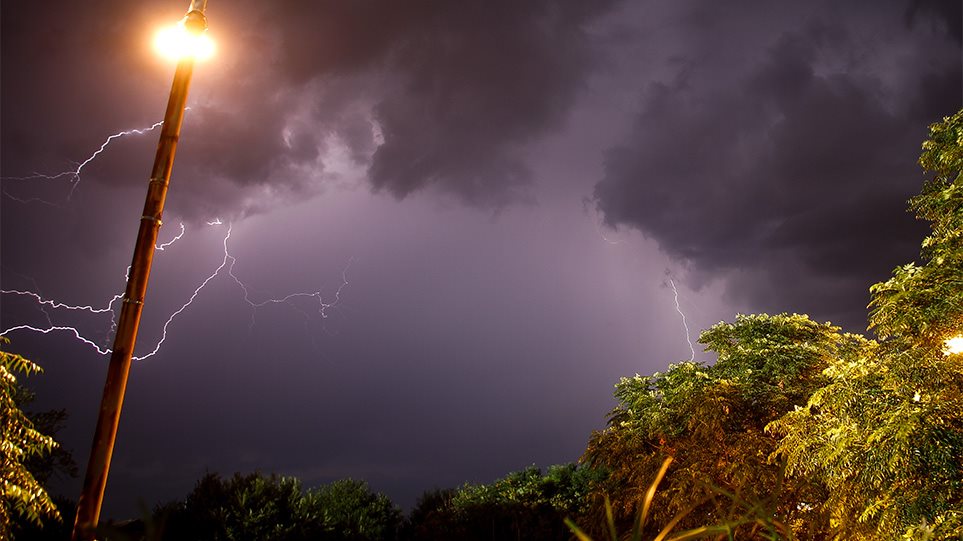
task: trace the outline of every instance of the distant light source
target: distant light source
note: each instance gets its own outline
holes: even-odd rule
[[[210,58],[215,52],[215,43],[203,30],[199,32],[192,32],[183,23],[179,24],[159,30],[155,36],[154,45],[156,51],[164,57],[173,60],[179,60],[189,56],[200,61]]]
[[[944,345],[944,350],[943,350],[946,355],[950,355],[959,354],[963,353],[963,334],[960,334],[945,340]]]

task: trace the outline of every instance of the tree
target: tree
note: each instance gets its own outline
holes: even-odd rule
[[[401,512],[385,495],[372,492],[366,482],[349,479],[342,479],[312,490],[306,494],[302,514],[304,522],[310,526],[312,534],[307,538],[343,541],[374,541],[395,539],[401,526],[402,518]]]
[[[402,539],[414,541],[445,541],[458,538],[456,527],[454,523],[454,510],[452,501],[456,492],[454,488],[426,490],[416,502],[405,522]]]
[[[41,367],[17,354],[7,352],[0,349],[0,477],[3,483],[0,504],[0,538],[7,539],[12,537],[11,529],[14,518],[19,516],[38,524],[44,519],[60,520],[59,513],[47,492],[27,467],[27,462],[50,453],[57,445],[53,438],[38,431],[31,420],[20,408],[17,400],[24,392],[18,383],[15,373],[20,372],[28,376],[34,373],[42,373]],[[9,343],[5,338],[0,337],[0,344]]]
[[[71,452],[57,444],[51,451],[31,456],[25,460],[24,464],[37,482],[44,487],[49,487],[49,483],[55,479],[60,480],[77,477],[78,469]],[[21,387],[15,401],[33,424],[36,430],[55,439],[64,427],[68,417],[66,410],[62,409],[35,412],[28,409],[36,395],[29,389]],[[56,540],[64,540],[70,537],[72,522],[63,520],[47,520],[40,524],[21,516],[14,523],[13,538],[33,541]],[[75,513],[75,502],[64,495],[53,495],[52,500],[58,510],[60,517],[73,517]]]
[[[892,278],[871,287],[870,324],[880,342],[867,344],[857,356],[835,359],[826,370],[830,382],[812,396],[806,408],[793,412],[770,427],[783,438],[778,450],[788,457],[790,474],[815,479],[829,487],[828,498],[822,506],[832,517],[836,539],[963,539],[963,414],[963,354],[945,355],[944,340],[963,331],[963,116],[963,111],[930,127],[930,137],[924,144],[919,164],[936,175],[909,204],[919,219],[931,221],[931,234],[922,241],[921,264],[911,263],[894,269]]]
[[[568,531],[564,523],[565,518],[578,519],[584,510],[591,484],[599,477],[596,471],[574,464],[551,465],[544,474],[535,466],[513,472],[489,484],[466,484],[456,490],[435,491],[424,494],[412,512],[408,526],[409,537],[414,540],[425,541],[458,539],[465,541],[511,540],[516,539],[553,541],[568,538]]]
[[[385,495],[372,493],[365,482],[342,480],[305,492],[297,478],[255,473],[244,475],[237,473],[227,481],[216,474],[206,474],[183,501],[169,503],[155,509],[153,522],[163,523],[163,539],[182,541],[376,541],[394,539],[401,520],[400,512]]]
[[[154,515],[165,522],[164,539],[183,541],[293,541],[299,539],[300,516],[302,501],[301,484],[297,479],[273,475],[269,476],[254,473],[246,475],[236,474],[226,481],[216,474],[206,474],[196,485],[184,501],[171,503],[157,509]]]
[[[785,480],[780,462],[770,460],[780,441],[765,431],[766,425],[807,402],[809,396],[827,380],[821,372],[833,360],[859,350],[865,341],[859,336],[839,333],[839,328],[815,322],[803,315],[762,315],[739,315],[733,323],[719,323],[699,336],[707,350],[718,353],[718,361],[710,366],[693,361],[671,365],[667,372],[621,379],[616,388],[617,407],[611,412],[607,429],[593,434],[582,460],[592,466],[609,470],[609,477],[594,490],[593,517],[583,524],[599,538],[604,521],[604,497],[611,498],[619,531],[628,531],[647,489],[667,457],[675,458],[655,497],[650,516],[652,535],[678,516],[680,529],[727,522],[738,526],[753,503],[766,502],[770,513],[777,513],[789,528],[806,527],[820,533],[827,524],[807,502],[820,501],[826,487],[804,480]],[[736,528],[738,539],[755,536],[752,524]]]

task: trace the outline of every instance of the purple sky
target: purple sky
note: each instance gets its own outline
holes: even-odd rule
[[[575,460],[612,405],[611,390],[618,377],[660,370],[691,355],[668,281],[675,282],[692,333],[741,312],[800,312],[862,332],[869,286],[915,256],[925,228],[903,210],[924,179],[915,162],[927,126],[961,107],[961,8],[957,2],[585,1],[213,1],[207,11],[219,55],[196,69],[160,238],[185,237],[156,256],[137,353],[152,351],[168,318],[224,260],[224,237],[249,297],[224,268],[171,323],[160,351],[133,368],[107,493],[105,516],[133,514],[139,498],[151,503],[184,496],[204,472],[264,471],[298,476],[309,486],[344,477],[363,478],[407,507],[423,489],[489,481],[517,468]],[[173,68],[149,49],[153,29],[180,18],[189,2],[6,2],[2,4],[2,199],[2,290],[32,291],[67,304],[103,306],[123,288],[158,132],[118,138],[82,170],[74,191],[69,179],[16,178],[73,170],[115,132],[150,126],[162,117]],[[60,438],[84,467],[108,359],[67,333],[23,330],[7,332],[12,348],[45,366],[47,374],[31,380],[41,408],[67,408],[72,417]],[[0,328],[72,325],[101,347],[109,346],[110,316],[39,307],[29,296],[0,295]],[[329,303],[321,318],[316,296],[252,307],[296,292],[315,293]],[[76,498],[79,479],[59,487]]]

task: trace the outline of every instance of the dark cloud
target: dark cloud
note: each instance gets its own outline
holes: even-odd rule
[[[265,20],[282,29],[280,58],[282,75],[297,85],[312,81],[319,77],[367,69],[380,72],[367,91],[379,140],[368,172],[375,190],[384,190],[400,198],[427,186],[436,187],[471,203],[497,207],[527,197],[532,174],[522,154],[526,143],[558,126],[565,118],[577,92],[597,60],[585,27],[616,3],[612,0],[591,3],[539,1],[520,3],[508,1],[451,2],[429,0],[403,3],[359,2],[288,2],[272,8]]]
[[[360,92],[368,96],[371,128],[364,135],[354,123],[354,138],[349,135],[350,125],[334,124],[340,138],[355,150],[360,143],[368,147],[353,155],[363,161],[374,137],[376,144],[367,174],[373,187],[401,198],[430,185],[468,202],[492,208],[530,197],[528,189],[533,176],[523,155],[527,143],[561,125],[597,58],[585,28],[616,2],[610,1],[587,4],[575,2],[451,2],[432,0],[403,3],[356,2],[289,3],[267,18],[285,30],[281,42],[281,70],[291,81],[309,82],[326,75],[364,71],[377,74],[366,80],[370,86]],[[324,97],[318,97],[319,110],[332,108]]]
[[[963,4],[939,0],[913,0],[906,12],[906,19],[910,25],[919,24],[932,24],[937,32],[946,32],[953,36],[958,44],[963,44]]]
[[[609,8],[612,2],[594,2],[589,5],[551,2],[483,2],[465,6],[442,2],[436,16],[424,19],[423,28],[416,38],[405,40],[392,56],[392,61],[402,72],[402,86],[379,103],[375,111],[384,135],[384,143],[375,154],[370,172],[372,185],[401,197],[427,185],[437,185],[474,203],[498,206],[518,198],[532,178],[522,154],[525,144],[561,124],[595,61],[584,27],[595,16]]]
[[[642,107],[629,138],[607,153],[604,178],[595,185],[595,199],[608,224],[636,227],[657,240],[664,251],[689,265],[693,283],[729,276],[732,293],[778,310],[806,310],[859,326],[867,297],[867,275],[882,279],[893,266],[915,256],[922,230],[907,216],[900,220],[907,198],[919,189],[922,177],[914,161],[927,125],[959,107],[960,65],[950,62],[953,41],[945,37],[921,39],[903,26],[899,11],[884,12],[871,28],[835,23],[828,12],[816,12],[803,19],[789,17],[767,31],[716,42],[721,51],[692,50],[678,59],[680,67],[674,80],[649,84],[644,93]],[[692,15],[690,24],[711,36],[719,32],[708,18]],[[891,61],[872,51],[886,38],[896,45],[882,49],[900,59]],[[726,53],[745,52],[746,62],[726,63]],[[875,63],[883,63],[888,71],[879,71]]]
[[[185,185],[170,201],[171,212],[199,220],[214,215],[242,215],[313,195],[342,178],[345,166],[369,178],[372,187],[401,198],[429,186],[484,207],[498,207],[530,197],[531,172],[523,154],[525,145],[562,124],[596,58],[585,28],[599,15],[611,9],[614,2],[458,2],[423,0],[415,2],[238,2],[234,10],[212,3],[209,12],[211,31],[221,42],[219,62],[197,66],[183,141],[175,173]],[[19,110],[5,111],[4,134],[12,149],[24,151],[5,168],[9,177],[41,162],[55,168],[54,157],[81,156],[96,144],[95,135],[148,124],[159,118],[145,117],[143,111],[162,111],[165,67],[147,64],[148,53],[131,55],[124,45],[142,41],[124,21],[144,22],[150,13],[169,13],[172,21],[179,15],[153,1],[136,6],[94,2],[65,8],[76,25],[98,29],[88,34],[65,27],[33,32],[31,21],[45,20],[38,7],[4,6],[4,49],[15,59],[5,72],[36,74],[4,94]],[[16,148],[36,132],[63,130],[66,148]],[[130,167],[103,182],[130,182],[143,158],[130,156]],[[105,115],[74,105],[101,102],[106,97],[118,105]],[[82,75],[112,82],[101,89],[73,81]],[[49,95],[69,88],[74,99],[68,104]],[[43,111],[40,104],[59,101],[58,109]],[[91,66],[80,76],[76,66]]]

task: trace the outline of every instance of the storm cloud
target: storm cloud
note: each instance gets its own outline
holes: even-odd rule
[[[655,239],[666,253],[689,266],[689,281],[696,286],[721,277],[731,294],[780,311],[795,308],[860,324],[855,311],[868,300],[866,276],[884,277],[891,267],[914,257],[923,229],[907,215],[900,221],[907,198],[917,192],[923,175],[913,161],[926,126],[960,105],[959,36],[942,20],[919,8],[908,18],[905,5],[876,6],[862,19],[856,14],[866,6],[804,5],[769,13],[770,3],[746,2],[717,9],[699,5],[682,14],[684,30],[700,37],[674,56],[672,78],[648,83],[641,93],[641,106],[626,140],[607,151],[604,177],[594,186],[594,200],[610,226],[635,227]],[[761,13],[768,26],[751,24]]]
[[[212,74],[199,73],[194,87],[213,81],[218,91],[195,90],[185,124],[185,145],[178,162],[179,176],[197,179],[171,200],[172,211],[196,219],[216,214],[245,214],[318,193],[345,168],[366,170],[371,187],[400,198],[430,186],[471,204],[492,208],[531,199],[532,174],[524,155],[525,145],[562,124],[598,55],[584,30],[597,16],[611,9],[615,2],[452,2],[424,0],[416,2],[241,2],[243,10],[255,16],[240,20],[229,15],[214,21],[211,33],[231,39],[221,46],[233,47]],[[81,46],[66,32],[45,34],[44,51],[30,51],[34,34],[16,31],[3,37],[20,60],[52,52],[62,64],[99,65],[97,57],[113,57],[116,70],[134,69],[109,40],[125,41],[124,29],[111,27],[110,35]],[[79,24],[103,25],[105,21],[143,18],[136,7],[92,3],[76,13]],[[119,108],[90,128],[119,126],[139,88],[102,88],[116,98]],[[26,4],[4,10],[14,28],[29,28],[16,22],[41,18],[35,9]],[[57,87],[57,77],[72,77],[40,62],[36,88]],[[36,112],[30,110],[32,122],[14,120],[7,139],[23,141],[27,124],[39,127]],[[63,120],[66,110],[39,115],[44,128]],[[32,86],[28,81],[12,99],[29,103]],[[24,157],[23,164],[50,161],[37,154]],[[5,68],[11,73],[28,68],[19,62]],[[70,145],[74,156],[82,153],[80,142]],[[75,95],[80,103],[95,96]]]

